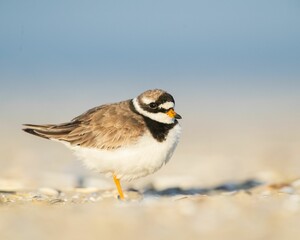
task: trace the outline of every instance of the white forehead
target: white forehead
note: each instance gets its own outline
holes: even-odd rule
[[[164,103],[159,105],[159,108],[167,109],[174,108],[174,103],[172,102],[166,102]]]
[[[149,103],[155,102],[155,100],[147,97],[143,97],[142,100],[142,102],[146,104],[151,104]]]
[[[159,105],[159,108],[167,109],[174,108],[174,103],[172,102],[166,102],[164,103]],[[151,98],[145,97],[143,97],[142,100],[142,102],[146,104],[151,104],[149,103],[155,102],[155,100]]]

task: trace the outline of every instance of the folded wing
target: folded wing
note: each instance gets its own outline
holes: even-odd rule
[[[144,122],[141,116],[131,111],[129,105],[129,101],[125,101],[117,104],[105,105],[91,109],[85,113],[75,118],[71,121],[66,123],[58,124],[35,125],[31,124],[24,124],[24,131],[37,136],[48,139],[61,141],[70,143],[71,145],[91,148],[106,149],[116,149],[131,144],[144,134]]]

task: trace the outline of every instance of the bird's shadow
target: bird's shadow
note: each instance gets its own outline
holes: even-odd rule
[[[263,184],[263,183],[257,180],[253,179],[251,179],[241,182],[228,182],[215,186],[211,187],[207,187],[191,188],[186,189],[178,187],[172,187],[160,190],[155,189],[153,186],[147,188],[143,191],[144,196],[166,196],[187,195],[211,195],[216,193],[225,192],[231,192],[243,190],[247,191],[255,187]]]

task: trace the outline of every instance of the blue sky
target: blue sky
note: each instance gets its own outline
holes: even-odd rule
[[[282,1],[277,0],[273,1],[173,1],[167,0],[155,1],[23,1],[0,1],[0,81],[2,86],[0,90],[0,108],[9,102],[18,106],[26,102],[31,103],[41,100],[48,104],[58,101],[80,102],[86,100],[88,105],[114,101],[125,98],[131,97],[148,88],[164,88],[177,95],[186,97],[218,94],[220,99],[230,98],[232,95],[253,97],[266,94],[274,97],[291,94],[296,96],[300,89],[300,3],[294,0]],[[201,101],[199,96],[194,101]]]
[[[1,75],[22,75],[33,76],[41,74],[62,75],[70,76],[74,75],[99,74],[113,75],[136,74],[140,75],[215,74],[230,74],[234,73],[251,74],[298,74],[300,66],[300,3],[294,0],[282,1],[231,1],[87,1],[16,1],[12,0],[0,2],[0,67]]]

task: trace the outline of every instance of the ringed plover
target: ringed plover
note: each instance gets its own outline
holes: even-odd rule
[[[177,120],[182,117],[174,111],[175,103],[174,98],[164,90],[156,89],[146,91],[132,99],[116,103],[102,105],[91,109],[79,116],[68,122],[60,124],[50,124],[42,125],[24,124],[24,131],[31,134],[44,138],[61,142],[74,151],[75,155],[82,160],[87,167],[96,171],[113,177],[120,199],[124,200],[124,195],[120,184],[120,180],[125,180],[129,181],[135,179],[154,173],[170,160],[179,140],[181,128]]]

